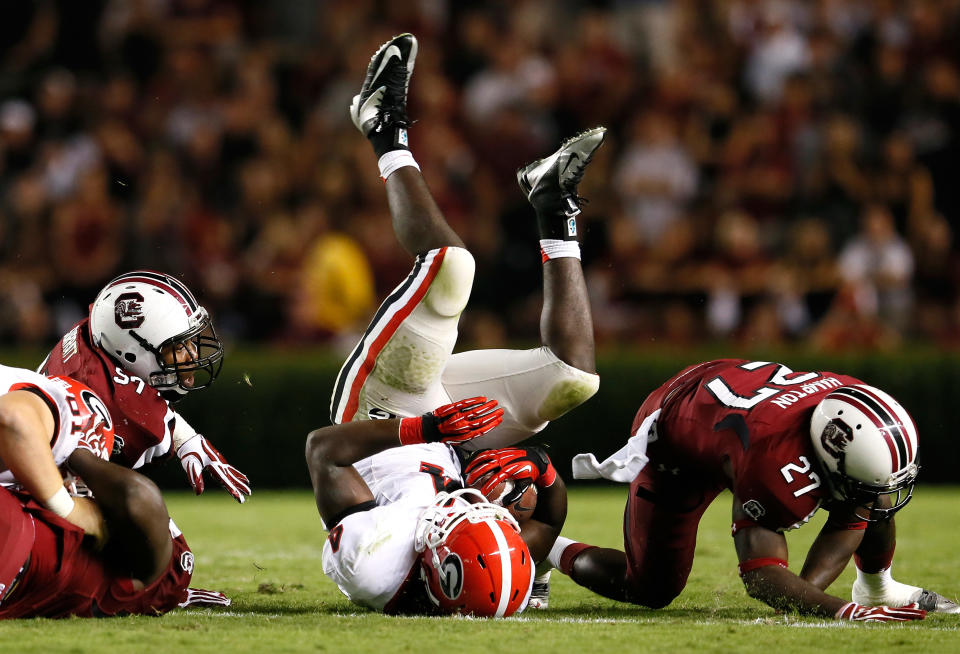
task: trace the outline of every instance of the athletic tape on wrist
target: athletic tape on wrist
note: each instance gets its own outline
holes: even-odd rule
[[[61,486],[55,494],[43,502],[46,508],[61,517],[64,518],[71,513],[75,505],[74,499],[70,496],[65,487]]]
[[[425,442],[423,435],[423,420],[420,416],[413,418],[405,418],[401,419],[399,429],[399,438],[401,445],[420,444]]]
[[[551,259],[570,257],[580,260],[581,256],[579,243],[574,240],[546,239],[541,239],[540,242],[542,264]]]
[[[379,158],[378,163],[380,171],[380,176],[385,180],[394,172],[402,167],[411,166],[415,168],[419,171],[420,169],[411,152],[407,150],[394,150],[384,154]]]

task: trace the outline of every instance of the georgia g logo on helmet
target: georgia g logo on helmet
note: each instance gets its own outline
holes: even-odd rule
[[[143,323],[145,319],[142,304],[144,300],[143,296],[137,292],[126,292],[117,296],[114,306],[115,321],[118,326],[124,329],[132,329],[140,327]]]
[[[454,600],[459,597],[463,589],[463,564],[458,554],[454,553],[449,553],[442,561],[439,571],[439,584],[442,591],[447,598]]]

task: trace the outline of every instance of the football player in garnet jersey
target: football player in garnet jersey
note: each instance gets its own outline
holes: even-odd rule
[[[545,474],[552,476],[551,484],[544,484],[533,516],[520,527],[507,509],[489,502],[475,490],[461,488],[461,447],[500,425],[505,411],[494,401],[482,397],[460,400],[419,417],[345,423],[314,430],[307,439],[306,456],[318,509],[329,533],[323,548],[323,570],[354,603],[389,613],[440,614],[460,613],[482,617],[506,617],[526,608],[534,579],[534,561],[544,559],[559,532],[566,514],[566,490],[547,460]]]
[[[186,394],[207,387],[215,380],[222,364],[223,350],[207,312],[184,285],[172,276],[150,271],[134,271],[119,276],[105,285],[91,305],[89,317],[76,324],[53,349],[39,368],[40,373],[68,376],[84,382],[101,396],[115,421],[116,440],[111,460],[134,469],[176,453],[195,492],[200,495],[204,489],[204,472],[211,473],[240,504],[252,493],[247,477],[228,463],[206,438],[197,432],[169,404]]]
[[[921,619],[930,611],[960,613],[955,603],[937,593],[894,581],[890,572],[895,546],[894,514],[909,501],[917,474],[918,432],[909,414],[891,396],[854,378],[832,372],[795,372],[781,364],[760,361],[716,360],[688,367],[648,396],[635,416],[627,446],[600,463],[590,454],[574,457],[574,478],[604,478],[630,484],[624,524],[625,552],[559,538],[550,553],[550,562],[581,585],[607,597],[655,608],[666,606],[683,590],[692,564],[698,523],[705,509],[724,488],[733,492],[732,538],[739,560],[739,572],[749,594],[779,610],[849,620],[898,621]],[[821,505],[829,510],[829,518],[809,551],[799,575],[788,570],[785,531],[804,525]],[[854,556],[857,575],[850,601],[824,593]]]
[[[502,425],[465,446],[472,449],[505,447],[521,441],[590,398],[597,391],[592,320],[580,260],[577,223],[581,202],[576,189],[593,155],[603,142],[605,129],[600,126],[569,138],[554,154],[518,169],[518,183],[535,210],[540,238],[544,301],[541,316],[541,347],[529,350],[493,349],[452,354],[457,337],[457,324],[470,296],[475,268],[475,260],[440,212],[421,175],[408,138],[407,94],[418,48],[416,37],[403,33],[384,43],[371,59],[363,84],[349,110],[354,124],[371,142],[385,186],[395,234],[402,247],[416,259],[411,273],[383,302],[365,333],[343,365],[336,380],[331,401],[331,421],[336,424],[375,419],[417,416],[449,402],[476,396],[496,397],[505,412]],[[547,588],[542,578],[536,594]]]
[[[141,474],[105,461],[113,445],[113,425],[101,399],[88,387],[69,378],[45,377],[33,372],[0,366],[0,593],[0,618],[81,616],[96,617],[124,614],[160,614],[183,604],[229,604],[222,594],[188,589],[193,567],[193,555],[167,514],[159,489]],[[64,487],[61,466],[81,475],[96,499],[70,496]]]

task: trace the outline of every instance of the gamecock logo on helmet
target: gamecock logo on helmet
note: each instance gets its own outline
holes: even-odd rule
[[[845,451],[848,444],[853,441],[853,436],[848,426],[841,422],[831,420],[824,428],[821,434],[821,444],[823,448],[827,453],[835,458],[840,459]]]
[[[145,300],[140,293],[134,292],[128,292],[119,295],[115,302],[115,320],[117,325],[124,329],[133,329],[141,326],[145,319],[143,312],[142,302]]]
[[[457,599],[460,595],[463,589],[463,564],[459,556],[454,553],[450,553],[442,562],[439,572],[440,587],[443,593],[450,599]]]

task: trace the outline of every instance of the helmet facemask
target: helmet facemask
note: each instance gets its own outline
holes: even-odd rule
[[[205,310],[201,307],[195,316],[195,325],[186,331],[166,339],[158,347],[149,343],[134,330],[130,330],[130,335],[145,349],[151,352],[156,359],[157,371],[149,375],[148,383],[162,393],[169,400],[175,400],[189,392],[210,386],[219,374],[223,361],[223,347]]]
[[[835,497],[858,507],[854,513],[865,522],[879,522],[887,520],[906,505],[912,498],[915,481],[919,471],[919,465],[912,463],[906,468],[891,476],[890,483],[884,486],[871,485],[846,475],[844,458],[842,453],[838,460],[836,472],[829,472],[826,476],[830,489]]]

